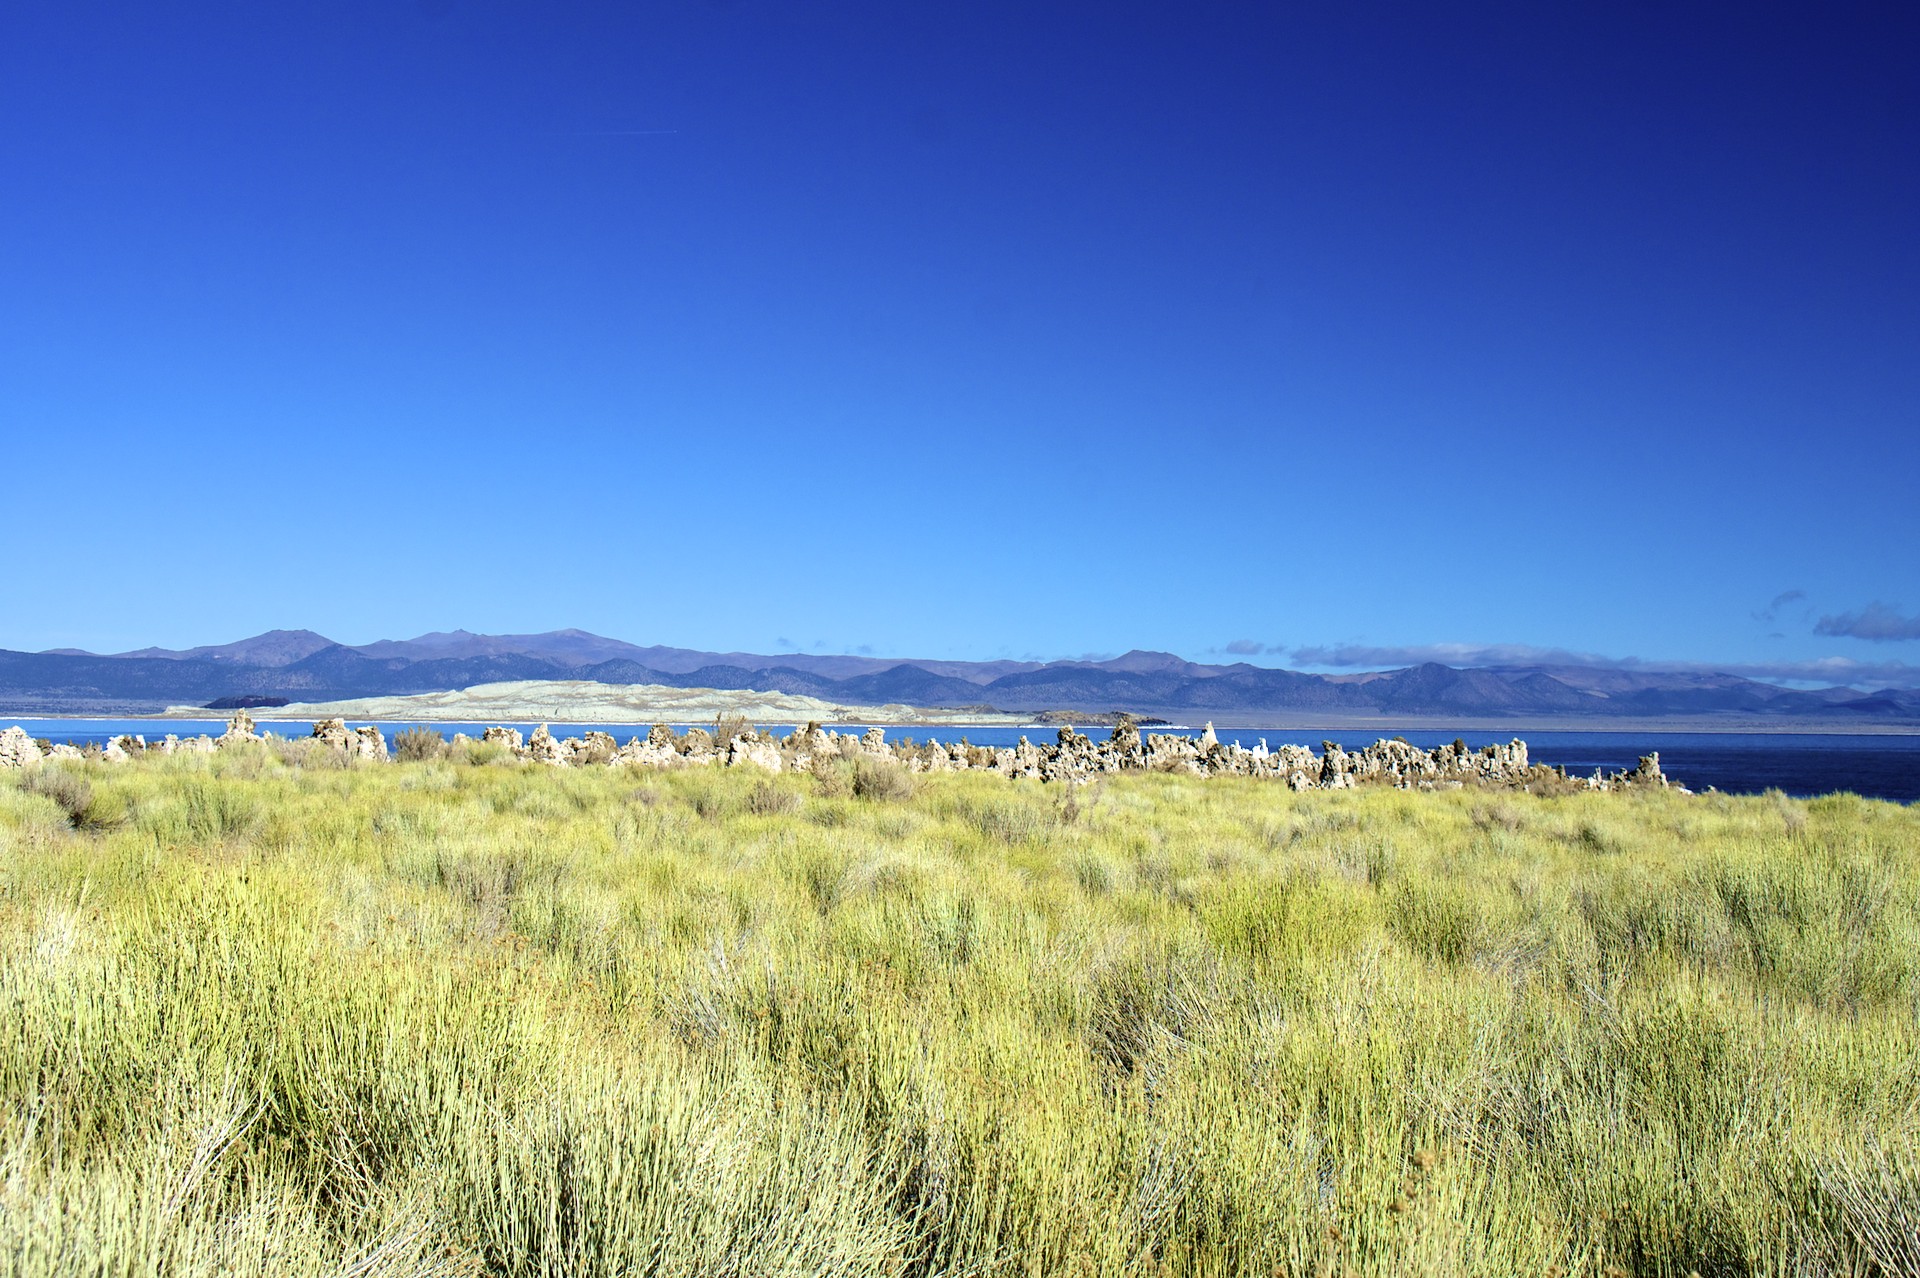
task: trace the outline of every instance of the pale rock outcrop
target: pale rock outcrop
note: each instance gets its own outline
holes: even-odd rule
[[[559,744],[563,763],[573,766],[597,766],[609,764],[613,761],[619,750],[618,744],[612,735],[602,731],[589,731],[581,738],[567,738]]]
[[[1142,737],[1137,725],[1123,716],[1107,740],[1098,742],[1070,726],[1059,729],[1055,740],[1038,745],[1023,736],[1014,747],[973,746],[965,741],[888,741],[883,727],[870,727],[856,737],[809,723],[779,742],[749,727],[723,742],[701,727],[679,734],[663,723],[620,747],[610,734],[594,731],[560,741],[544,723],[523,743],[519,731],[505,727],[485,728],[481,740],[505,746],[521,758],[556,767],[600,766],[671,767],[695,764],[756,767],[771,773],[820,770],[860,756],[888,760],[915,772],[988,771],[1010,778],[1081,784],[1104,774],[1149,770],[1199,777],[1241,776],[1275,780],[1294,790],[1351,788],[1362,784],[1429,789],[1473,785],[1499,787],[1667,788],[1687,794],[1666,777],[1653,753],[1631,770],[1579,779],[1532,763],[1524,740],[1470,749],[1461,740],[1427,751],[1394,737],[1351,751],[1327,740],[1318,755],[1301,744],[1271,747],[1264,738],[1251,748],[1221,740],[1210,723],[1198,737],[1170,733]],[[249,713],[237,711],[221,738],[169,738],[150,747],[139,738],[119,738],[94,755],[118,762],[146,753],[195,753],[260,739]],[[317,721],[312,736],[361,759],[387,760],[387,741],[372,725],[353,730],[338,718]],[[17,726],[0,734],[0,767],[21,767],[40,761],[40,748]],[[53,747],[54,757],[81,757],[73,747]]]
[[[751,739],[745,735],[733,739],[729,744],[727,762],[728,767],[751,765],[776,774],[783,770],[783,762],[779,749],[770,742]]]
[[[1322,741],[1323,750],[1319,781],[1321,787],[1332,789],[1350,788],[1353,783],[1350,762],[1344,748],[1331,741]]]
[[[384,762],[390,758],[387,742],[376,726],[368,725],[357,728],[349,728],[342,719],[336,717],[315,721],[310,738],[343,753],[350,759],[357,758]]]
[[[1161,734],[1149,736],[1146,743],[1147,765],[1151,770],[1197,776],[1208,775],[1201,761],[1200,742],[1182,735]]]
[[[948,749],[933,740],[912,748],[905,761],[909,771],[917,773],[926,773],[952,771],[954,766]]]
[[[657,727],[644,739],[636,737],[626,745],[618,748],[608,766],[625,766],[659,768],[681,766],[685,761],[674,745],[670,729],[664,742],[656,738],[661,728]]]
[[[804,727],[796,728],[782,745],[790,758],[792,770],[803,772],[813,770],[819,765],[827,764],[840,757],[836,734],[826,730],[817,722],[809,722]]]
[[[520,730],[503,726],[491,726],[483,729],[482,738],[483,743],[502,745],[518,757],[524,755],[525,747]]]
[[[1310,749],[1304,746],[1289,744],[1281,746],[1272,756],[1276,775],[1290,774],[1295,771],[1304,771],[1314,768],[1316,761]]]
[[[1113,758],[1094,744],[1090,738],[1077,732],[1070,725],[1059,729],[1054,749],[1043,753],[1040,763],[1040,775],[1048,781],[1075,781],[1087,779],[1094,774],[1115,770],[1118,765]]]
[[[330,718],[317,721],[312,727],[311,737],[330,747],[351,755],[358,747],[353,735],[341,718]]]
[[[1669,788],[1671,783],[1661,769],[1658,752],[1654,752],[1640,758],[1635,768],[1612,777],[1613,782],[1620,785],[1656,788]]]
[[[16,725],[0,731],[0,768],[19,768],[38,765],[42,761],[43,755],[37,743],[23,728]]]
[[[553,766],[558,766],[565,762],[559,744],[551,734],[548,726],[544,723],[539,725],[528,739],[525,748],[525,757],[533,762]]]
[[[1044,761],[1042,753],[1023,734],[1013,749],[1008,774],[1016,778],[1039,779],[1043,776],[1042,765]]]
[[[243,708],[235,711],[228,723],[226,730],[216,743],[221,749],[249,743],[260,743],[264,738],[255,731],[255,723],[250,713]]]

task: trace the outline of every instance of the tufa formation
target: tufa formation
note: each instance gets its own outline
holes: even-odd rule
[[[1115,773],[1153,771],[1198,777],[1243,776],[1275,780],[1297,791],[1376,785],[1426,789],[1470,785],[1500,788],[1673,788],[1654,753],[1627,771],[1579,777],[1530,761],[1524,740],[1470,750],[1462,740],[1428,751],[1396,739],[1383,739],[1354,752],[1326,740],[1319,755],[1300,745],[1246,747],[1220,741],[1210,723],[1199,738],[1172,734],[1143,735],[1133,720],[1123,718],[1108,740],[1097,743],[1069,726],[1060,729],[1055,741],[999,747],[905,739],[888,742],[884,729],[875,726],[858,735],[833,731],[813,722],[781,738],[737,722],[726,729],[727,740],[699,727],[680,734],[661,724],[622,745],[604,731],[557,739],[543,723],[525,740],[517,728],[487,727],[480,741],[519,761],[553,767],[754,767],[770,773],[824,771],[843,761],[884,761],[916,773],[979,771],[1015,778],[1076,783]],[[264,742],[247,710],[237,710],[221,737],[167,738],[151,745],[141,736],[120,736],[98,750],[40,744],[16,725],[0,733],[0,768],[30,767],[55,757],[125,762],[141,754],[206,753]],[[339,718],[314,723],[311,739],[351,760],[383,762],[390,758],[387,741],[375,726],[349,727]],[[454,737],[454,747],[473,744],[462,734]]]

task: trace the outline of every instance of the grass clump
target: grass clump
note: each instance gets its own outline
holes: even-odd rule
[[[850,783],[851,793],[859,798],[884,803],[903,802],[911,798],[916,790],[915,778],[905,767],[894,761],[863,756],[854,759]]]
[[[25,772],[21,785],[23,792],[50,800],[62,813],[74,830],[100,831],[120,825],[127,819],[126,806],[117,793],[105,790],[97,791],[84,776],[54,765],[43,765]]]
[[[395,756],[402,761],[421,762],[448,757],[451,748],[439,731],[421,724],[397,731],[392,738],[392,749]]]
[[[0,791],[0,1274],[897,1275],[1914,1274],[1920,1238],[1920,812],[1856,799],[1292,791],[1254,781],[1125,774],[1077,799],[992,776],[884,774],[859,757],[822,764],[823,781],[704,766],[661,771],[454,766],[442,758],[336,770],[260,750],[258,757],[45,764]]]
[[[746,804],[748,810],[756,815],[767,816],[788,816],[798,811],[802,803],[802,796],[792,789],[770,780],[757,783],[748,794]]]

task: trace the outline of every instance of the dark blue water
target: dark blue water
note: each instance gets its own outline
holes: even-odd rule
[[[1711,787],[1731,793],[1757,793],[1774,788],[1799,798],[1840,791],[1902,802],[1920,801],[1920,735],[1765,734],[1601,732],[1468,732],[1407,730],[1394,734],[1426,749],[1463,737],[1475,747],[1520,736],[1528,742],[1532,759],[1582,774],[1631,768],[1640,756],[1656,750],[1669,777],[1697,791]],[[171,733],[183,736],[221,733],[226,721],[222,718],[199,720],[113,719],[0,719],[0,729],[17,723],[34,736],[78,744],[99,744],[121,734],[142,734],[151,742]],[[1384,734],[1379,729],[1221,729],[1219,738],[1251,747],[1264,738],[1272,748],[1289,742],[1318,749],[1325,739],[1349,749],[1363,748]],[[1036,742],[1054,739],[1056,728],[934,727],[888,729],[888,738],[955,740],[963,736],[976,745],[1013,745],[1024,735]],[[622,742],[647,730],[647,724],[581,724],[554,728],[557,735],[578,735],[589,730],[606,731]],[[261,721],[261,730],[292,737],[308,736],[310,721]],[[433,724],[447,737],[458,731],[477,738],[487,725],[478,723]],[[380,722],[377,726],[389,734],[414,724]],[[763,729],[785,734],[793,725],[761,725]],[[1087,729],[1087,735],[1103,740],[1107,729]],[[536,724],[510,724],[529,734]],[[1195,735],[1194,729],[1165,729]]]

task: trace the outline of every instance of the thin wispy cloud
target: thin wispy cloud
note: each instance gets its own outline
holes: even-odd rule
[[[1826,657],[1794,662],[1714,664],[1709,663],[1643,662],[1637,668],[1655,672],[1724,673],[1769,682],[1845,685],[1865,688],[1920,687],[1920,666],[1897,661],[1873,663],[1861,662],[1842,657]]]
[[[1860,639],[1876,642],[1894,642],[1920,639],[1920,615],[1906,616],[1896,607],[1875,600],[1861,611],[1822,616],[1814,628],[1816,634]]]
[[[1356,644],[1294,647],[1288,654],[1297,665],[1343,668],[1381,668],[1434,662],[1455,666],[1524,665],[1584,665],[1605,666],[1619,663],[1603,655],[1517,644],[1482,645],[1443,643],[1426,645],[1378,646]]]
[[[1777,621],[1781,611],[1797,603],[1804,603],[1808,597],[1804,591],[1796,589],[1783,592],[1774,597],[1767,606],[1751,614],[1755,620],[1770,623]]]
[[[1289,655],[1296,665],[1341,669],[1389,669],[1435,662],[1457,667],[1496,666],[1569,666],[1663,674],[1725,674],[1769,682],[1845,685],[1867,688],[1920,686],[1920,666],[1898,661],[1864,662],[1837,656],[1794,661],[1720,663],[1609,657],[1599,654],[1515,644],[1499,645],[1436,644],[1403,646],[1336,645],[1295,647]]]

